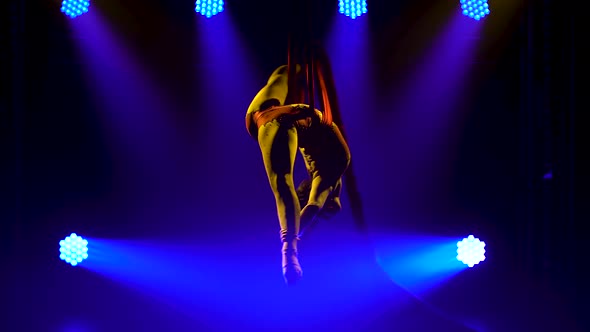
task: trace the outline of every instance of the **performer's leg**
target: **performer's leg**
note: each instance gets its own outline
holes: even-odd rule
[[[297,194],[300,204],[301,207],[304,207],[307,203],[309,199],[309,197],[311,186],[311,180],[310,178],[306,178],[301,181],[296,190]]]
[[[283,244],[283,271],[287,283],[293,283],[301,277],[302,271],[297,258],[297,246],[300,217],[300,207],[295,188],[293,177],[293,172],[297,149],[297,132],[294,127],[279,123],[276,119],[259,128],[258,139],[270,185],[275,197],[278,217],[280,224],[280,233]]]
[[[341,192],[342,186],[342,181],[343,180],[339,179],[333,191],[331,192],[326,201],[318,216],[323,219],[329,219],[331,218],[342,210],[342,207],[340,199]]]
[[[301,237],[304,232],[310,229],[316,221],[316,218],[324,206],[329,196],[336,187],[336,183],[318,175],[313,178],[312,180],[310,193],[308,201],[305,207],[301,211],[301,216],[300,220],[301,226],[299,234]]]
[[[326,130],[327,135],[324,143],[330,151],[315,152],[319,155],[307,155],[305,158],[312,177],[311,187],[308,202],[301,212],[301,230],[299,234],[301,235],[313,225],[320,214],[328,217],[332,216],[341,210],[340,197],[342,182],[341,180],[342,176],[350,164],[351,156],[348,146],[339,129],[334,123]]]

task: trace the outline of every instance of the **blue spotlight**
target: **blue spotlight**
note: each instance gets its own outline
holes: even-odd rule
[[[339,0],[339,11],[340,13],[353,19],[359,17],[367,12],[367,4],[366,0]]]
[[[65,262],[75,266],[80,263],[85,259],[88,258],[88,241],[74,233],[59,242],[60,246],[60,259],[64,260]]]
[[[470,235],[457,243],[457,259],[470,267],[472,267],[476,264],[485,260],[485,242],[481,241],[477,238],[472,235]]]
[[[464,15],[479,21],[481,19],[490,14],[489,6],[486,0],[460,0],[463,15]]]
[[[209,18],[220,13],[224,10],[224,0],[196,0],[195,7],[195,11],[200,14]]]
[[[62,0],[61,12],[70,17],[70,18],[74,18],[88,12],[89,6],[90,6],[90,2],[86,0]]]

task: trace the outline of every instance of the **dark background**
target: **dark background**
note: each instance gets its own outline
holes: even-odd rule
[[[482,34],[495,39],[479,48],[472,78],[476,82],[462,106],[466,115],[460,137],[459,152],[449,194],[455,203],[480,216],[477,222],[424,220],[416,229],[445,232],[450,229],[476,230],[503,245],[501,255],[520,270],[564,296],[571,311],[584,323],[589,293],[585,224],[588,219],[587,150],[583,144],[581,77],[580,63],[585,59],[578,53],[585,38],[580,31],[582,11],[555,1],[527,1],[511,8],[506,31],[497,35],[491,27]],[[138,175],[129,180],[134,171],[116,163],[97,124],[96,109],[81,72],[80,59],[74,49],[67,19],[57,10],[55,1],[22,1],[2,2],[0,65],[2,84],[0,107],[0,225],[1,269],[19,269],[24,262],[42,261],[46,255],[38,252],[70,229],[71,221],[52,218],[56,211],[73,209],[111,214],[119,218],[78,221],[77,227],[103,237],[121,237],[152,233],[158,226],[126,217],[152,200],[150,192],[163,191],[175,197],[190,197],[203,206],[198,213],[211,213],[224,206],[224,195],[242,195],[249,190],[217,187],[206,179],[215,178],[214,166],[196,161],[193,180],[161,184]],[[198,38],[194,30],[195,13],[179,1],[132,1],[95,3],[130,47],[139,53],[167,91],[178,100],[178,107],[170,110],[185,126],[186,132],[198,131],[198,139],[191,143],[191,151],[214,160],[217,152],[210,150],[209,131],[197,124],[206,110],[193,106],[204,88],[186,69],[205,65],[197,51],[184,41]],[[396,1],[374,0],[369,3],[370,36],[373,46],[373,76],[378,87],[395,86],[397,78],[428,43],[428,37],[440,22],[422,22],[422,8],[435,8],[429,1]],[[284,60],[288,25],[272,19],[289,11],[287,2],[264,0],[227,0],[226,5],[245,43],[256,55],[254,67],[259,68],[259,80]],[[316,1],[314,27],[318,39],[325,38],[335,13],[336,1]],[[191,225],[187,222],[176,227],[198,227],[200,236],[222,233],[228,224]],[[409,29],[423,29],[425,38],[408,41],[404,36]],[[374,229],[394,227],[384,218],[370,223]],[[233,207],[237,210],[257,201],[246,197]],[[432,215],[445,210],[432,200]],[[442,11],[451,10],[456,4],[439,4]],[[247,227],[234,220],[232,226],[239,229]],[[187,150],[179,149],[169,154],[184,154]],[[551,171],[552,179],[543,179]]]

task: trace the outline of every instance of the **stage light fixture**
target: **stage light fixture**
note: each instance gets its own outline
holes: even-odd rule
[[[73,19],[88,12],[90,4],[90,2],[86,0],[63,0],[61,6],[61,10],[64,14]]]
[[[83,260],[88,258],[88,241],[83,238],[75,233],[70,233],[72,234],[59,242],[60,246],[60,259],[65,261],[73,266],[75,266],[82,262]]]
[[[353,19],[361,16],[367,12],[367,0],[339,0],[339,12],[344,15]]]
[[[470,267],[472,267],[477,264],[485,260],[485,242],[481,241],[477,238],[472,235],[470,235],[457,243],[457,259]]]
[[[195,12],[199,13],[205,17],[209,18],[223,12],[224,8],[224,0],[196,0],[195,7]]]
[[[466,16],[479,21],[486,16],[490,14],[489,6],[487,0],[460,0],[462,13]]]

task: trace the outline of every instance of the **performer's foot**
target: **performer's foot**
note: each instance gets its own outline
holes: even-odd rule
[[[283,273],[285,281],[288,285],[292,285],[298,282],[302,277],[302,269],[299,263],[297,256],[297,251],[290,249],[288,250],[283,250],[283,257],[282,261],[283,265]]]
[[[340,200],[338,197],[334,197],[328,199],[321,210],[319,211],[318,216],[322,219],[330,219],[332,218],[342,210],[342,208]]]
[[[292,285],[298,282],[302,277],[302,269],[299,263],[298,258],[298,254],[297,249],[284,247],[282,251],[282,265],[284,278],[287,285]]]

